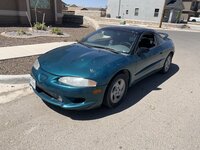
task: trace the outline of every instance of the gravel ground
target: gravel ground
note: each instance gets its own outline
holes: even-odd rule
[[[5,104],[0,104],[0,150],[35,150],[45,150],[43,149],[53,150],[57,149],[62,150],[70,149],[81,150],[102,150],[106,149],[111,150],[200,150],[200,76],[200,55],[199,44],[200,34],[189,32],[167,31],[175,43],[176,51],[173,61],[172,67],[169,73],[164,75],[159,74],[155,74],[147,78],[130,88],[124,101],[116,109],[107,109],[103,107],[95,110],[87,111],[67,111],[50,105],[46,105],[43,101],[34,94],[23,97],[19,96],[12,101]],[[4,100],[10,100],[9,96],[5,96]]]
[[[33,64],[36,59],[37,59],[38,55],[36,56],[24,57],[20,58],[4,60],[0,61],[0,74],[3,75],[8,75],[6,74],[12,75],[29,74],[30,74],[31,69]]]
[[[65,38],[47,37],[40,37],[27,39],[23,39],[11,38],[4,37],[0,35],[0,47],[13,46],[21,45],[34,44],[44,43],[55,42],[59,42],[66,41],[64,42],[71,41],[79,40],[83,37],[91,32],[96,31],[91,27],[86,27],[82,26],[84,27],[60,27],[60,29],[64,32],[71,35],[70,36],[69,38]],[[0,74],[3,75],[8,75],[6,74],[12,75],[25,74],[29,74],[32,66],[35,60],[38,56],[32,56],[30,57],[26,57],[13,59],[5,60],[0,61]],[[1,32],[10,31],[16,31],[20,29],[27,30],[27,28],[25,27],[0,27],[0,34]]]
[[[69,38],[65,38],[49,37],[41,37],[26,39],[8,38],[0,35],[0,47],[12,46],[23,45],[35,44],[44,43],[54,42],[71,41],[79,40],[83,37],[91,32],[95,31],[95,29],[90,26],[89,27],[85,26],[81,26],[83,27],[60,27],[61,30],[65,33],[69,34],[70,36]],[[8,31],[16,31],[20,29],[27,30],[27,27],[0,27],[0,33]]]

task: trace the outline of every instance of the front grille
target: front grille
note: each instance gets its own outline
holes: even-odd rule
[[[85,102],[85,98],[66,98],[69,100],[73,103],[78,103],[76,104],[81,103]]]

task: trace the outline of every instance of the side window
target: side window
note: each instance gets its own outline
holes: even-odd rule
[[[155,47],[156,46],[156,42],[154,34],[150,34],[152,33],[148,34],[144,34],[140,40],[138,47],[141,48],[145,48],[149,49]]]
[[[156,34],[156,37],[158,45],[161,45],[164,41],[162,37],[158,34]]]

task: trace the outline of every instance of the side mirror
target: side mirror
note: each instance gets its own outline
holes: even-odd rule
[[[138,54],[146,53],[150,50],[148,48],[142,47],[140,48],[138,48]]]

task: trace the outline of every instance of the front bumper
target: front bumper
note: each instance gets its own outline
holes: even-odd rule
[[[106,88],[106,86],[101,86],[85,88],[75,87],[63,85],[58,82],[59,77],[46,72],[41,69],[40,69],[36,71],[33,67],[32,72],[32,76],[36,82],[36,87],[34,88],[33,89],[36,94],[43,100],[47,102],[65,109],[74,110],[79,110],[90,109],[95,108],[101,106]],[[95,91],[102,91],[100,92],[93,92]]]

